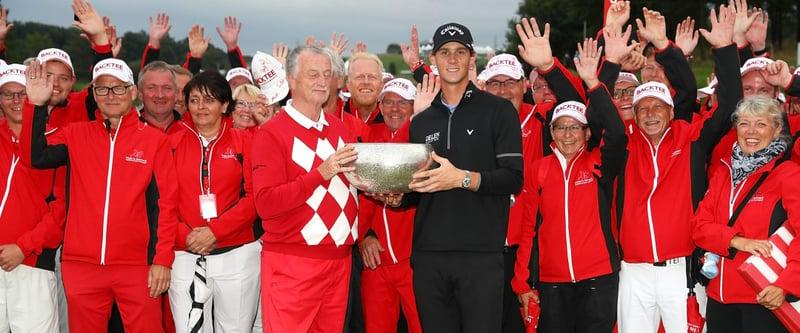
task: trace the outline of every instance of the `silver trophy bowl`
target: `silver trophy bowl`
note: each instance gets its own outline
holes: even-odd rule
[[[349,164],[355,166],[356,170],[352,172],[345,172],[345,176],[351,184],[360,190],[373,193],[406,193],[411,191],[408,186],[412,179],[412,175],[417,171],[430,169],[438,165],[429,157],[434,148],[428,144],[398,143],[353,143],[358,155],[357,160]]]

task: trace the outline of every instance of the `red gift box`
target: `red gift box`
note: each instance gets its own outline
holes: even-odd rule
[[[762,290],[776,281],[779,275],[786,266],[788,252],[790,243],[795,236],[795,232],[789,224],[785,223],[768,239],[773,246],[770,258],[751,256],[737,269],[751,287],[758,292]],[[777,317],[790,332],[800,332],[800,302],[794,302],[792,303],[784,301],[779,308],[773,311]]]

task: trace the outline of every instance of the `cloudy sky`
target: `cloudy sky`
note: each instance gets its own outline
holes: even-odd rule
[[[285,42],[292,46],[302,43],[309,34],[327,43],[333,31],[345,33],[351,47],[358,41],[366,42],[370,52],[383,53],[389,43],[408,43],[412,23],[417,24],[421,40],[430,39],[435,29],[440,25],[452,21],[464,24],[472,31],[476,45],[503,47],[508,19],[514,17],[520,0],[395,0],[389,1],[377,0],[171,0],[93,0],[93,4],[100,14],[109,16],[120,32],[149,30],[148,17],[164,11],[170,16],[171,29],[170,34],[174,39],[184,39],[191,25],[198,23],[206,28],[206,34],[212,37],[211,43],[220,48],[225,48],[214,27],[223,27],[223,17],[230,15],[236,16],[244,24],[238,42],[246,55],[259,50],[271,52],[272,43]],[[11,11],[9,20],[34,21],[60,26],[69,26],[72,20],[71,0],[5,0],[1,3]]]

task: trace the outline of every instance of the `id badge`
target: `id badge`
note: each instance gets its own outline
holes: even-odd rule
[[[209,219],[216,218],[217,214],[216,201],[215,194],[205,194],[199,196],[199,200],[201,211],[201,215],[203,219]]]

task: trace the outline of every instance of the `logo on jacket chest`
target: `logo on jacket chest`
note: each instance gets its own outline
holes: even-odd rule
[[[754,203],[763,202],[765,198],[764,192],[760,191],[755,192],[748,202],[749,203]]]
[[[594,179],[592,175],[593,174],[588,171],[579,171],[576,178],[575,182],[575,186],[585,185],[591,183],[595,180]]]
[[[428,144],[438,141],[439,141],[440,137],[440,132],[436,132],[431,134],[430,134],[425,137],[425,142]]]
[[[219,156],[223,159],[236,159],[236,154],[233,149],[229,147]]]
[[[145,155],[143,151],[138,149],[133,149],[133,151],[127,155],[125,157],[125,161],[129,162],[138,163],[145,165],[149,162],[145,159]]]

